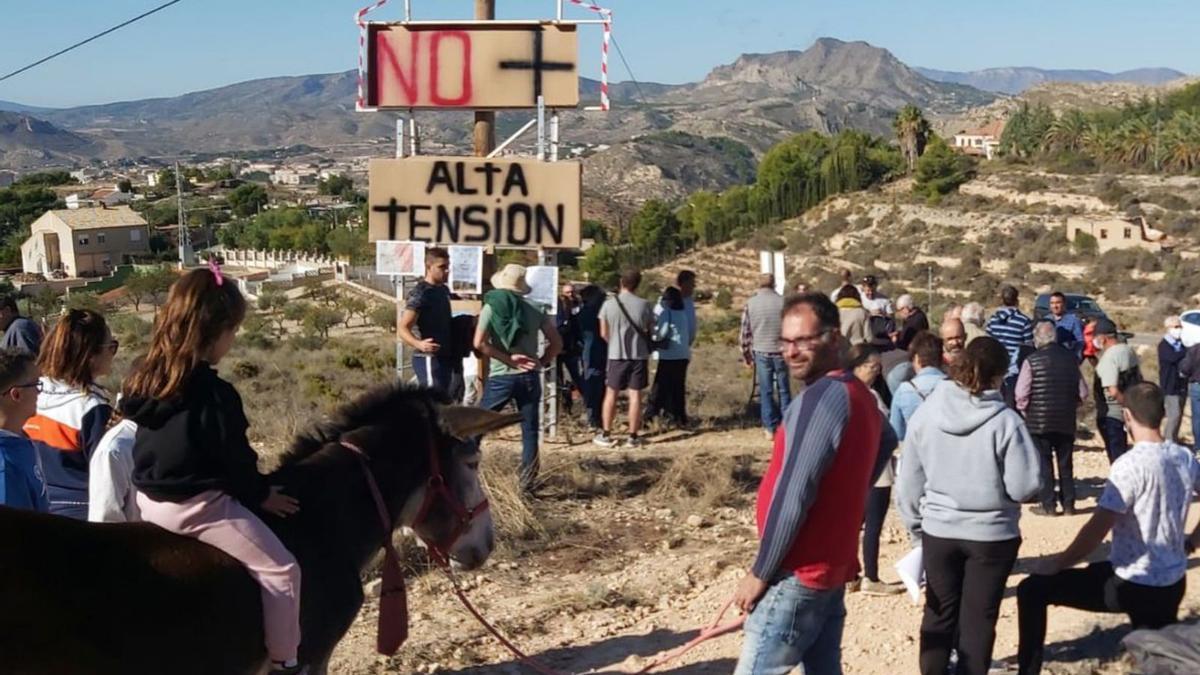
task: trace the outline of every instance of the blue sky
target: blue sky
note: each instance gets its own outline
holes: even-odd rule
[[[818,36],[865,41],[889,49],[908,64],[953,70],[1015,65],[1113,70],[1160,65],[1200,74],[1200,54],[1195,35],[1200,23],[1200,3],[1193,0],[1007,0],[1003,2],[928,0],[823,0],[599,0],[615,11],[615,33],[639,80],[670,82],[692,81],[743,53],[805,48]],[[185,0],[155,15],[0,84],[0,99],[41,106],[65,106],[173,95],[261,77],[342,71],[356,65],[357,34],[351,17],[367,0]],[[6,73],[160,4],[160,0],[0,0],[0,74]],[[471,0],[412,0],[417,19],[469,17]],[[501,18],[547,17],[553,13],[554,0],[498,0]],[[599,29],[585,29],[581,58],[586,75],[598,73]],[[399,19],[403,11],[403,0],[392,0],[374,18]],[[629,78],[614,52],[610,71],[617,80]],[[568,16],[587,19],[591,14],[573,8]]]

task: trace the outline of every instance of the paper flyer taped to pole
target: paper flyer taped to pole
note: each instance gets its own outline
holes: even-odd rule
[[[919,604],[921,599],[921,589],[924,583],[923,551],[921,546],[917,546],[894,565],[895,569],[914,604]]]
[[[544,308],[546,312],[553,316],[557,311],[558,287],[558,268],[554,266],[531,266],[527,268],[525,279],[532,290],[526,298],[534,304]]]
[[[382,275],[423,277],[425,273],[425,243],[409,241],[381,241],[376,241],[376,273]]]
[[[452,293],[461,293],[478,295],[482,293],[482,273],[484,248],[476,246],[449,246],[448,251],[450,258],[449,286]]]

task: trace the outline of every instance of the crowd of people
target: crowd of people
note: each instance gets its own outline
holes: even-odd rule
[[[1175,621],[1183,595],[1188,554],[1200,541],[1200,530],[1184,531],[1189,504],[1200,489],[1200,463],[1178,437],[1185,401],[1199,394],[1200,345],[1184,347],[1178,318],[1168,318],[1159,351],[1159,383],[1144,382],[1138,357],[1110,319],[1076,317],[1062,293],[1051,294],[1047,316],[1036,321],[1021,310],[1018,290],[1007,285],[998,292],[999,307],[987,318],[981,304],[950,305],[935,336],[923,311],[905,294],[892,305],[869,276],[855,286],[847,275],[831,295],[803,291],[784,300],[765,277],[743,316],[743,352],[770,373],[774,356],[801,387],[793,394],[785,378],[777,401],[761,374],[763,424],[774,440],[772,458],[758,495],[759,551],[732,602],[748,615],[737,675],[783,673],[802,665],[808,675],[839,673],[846,589],[874,596],[904,593],[902,584],[885,582],[879,576],[879,538],[889,505],[895,504],[923,567],[925,601],[920,633],[919,670],[925,675],[983,675],[994,671],[993,648],[1000,605],[1021,546],[1021,504],[1036,502],[1030,511],[1044,517],[1077,513],[1073,465],[1080,406],[1095,397],[1095,431],[1102,438],[1111,469],[1093,514],[1063,552],[1042,559],[1017,589],[1020,645],[1016,660],[999,667],[1027,675],[1041,672],[1049,605],[1126,614],[1135,628],[1160,628]],[[1114,541],[1106,560],[1077,568],[1111,534]],[[1080,367],[1086,359],[1094,365],[1094,383],[1089,388]],[[778,317],[766,316],[763,307],[779,308]]]
[[[979,303],[948,307],[936,332],[912,295],[889,299],[870,275],[826,295],[801,288],[785,299],[765,274],[741,313],[742,360],[755,370],[763,429],[772,442],[772,456],[758,493],[759,551],[732,601],[749,615],[737,674],[778,673],[802,664],[810,675],[839,672],[846,591],[896,596],[904,587],[880,578],[880,538],[887,513],[894,504],[923,563],[926,598],[920,638],[920,671],[926,675],[989,673],[1000,604],[1021,545],[1021,504],[1043,517],[1077,513],[1073,465],[1080,406],[1091,397],[1111,470],[1096,509],[1067,548],[1044,560],[1018,588],[1019,673],[1040,673],[1049,605],[1127,614],[1134,626],[1158,628],[1174,621],[1183,595],[1188,552],[1200,539],[1184,530],[1189,502],[1200,487],[1200,464],[1179,437],[1188,400],[1192,404],[1193,443],[1199,441],[1200,345],[1185,347],[1178,318],[1169,317],[1158,348],[1159,382],[1143,382],[1138,356],[1107,317],[1080,320],[1057,292],[1038,321],[1022,312],[1018,290],[1005,285],[989,318]],[[41,326],[19,315],[13,298],[0,298],[0,323],[6,331],[0,354],[0,504],[98,522],[146,521],[216,546],[242,562],[262,587],[265,636],[274,674],[298,673],[300,568],[257,513],[286,518],[302,506],[260,475],[239,394],[214,369],[231,348],[248,307],[238,289],[213,265],[186,273],[174,284],[155,322],[149,348],[125,376],[115,401],[97,382],[111,373],[118,346],[102,314],[82,309],[65,310],[43,338]],[[641,272],[627,269],[613,295],[594,285],[564,285],[554,317],[530,300],[525,268],[511,263],[493,275],[478,314],[453,311],[445,249],[428,248],[425,276],[407,296],[398,332],[413,351],[412,370],[420,384],[495,411],[513,404],[523,417],[519,483],[530,494],[537,490],[543,370],[560,369],[565,405],[580,398],[597,446],[639,448],[646,419],[688,426],[687,374],[697,333],[694,273],[684,270],[656,301],[640,297]],[[619,443],[614,432],[618,397],[628,398],[628,435]],[[1075,568],[1112,532],[1108,561]],[[1085,360],[1095,366],[1092,387],[1080,369]]]
[[[535,494],[538,486],[538,457],[543,396],[559,396],[560,392],[542,392],[542,370],[556,368],[564,411],[570,414],[577,397],[585,408],[584,420],[594,434],[593,443],[601,447],[641,448],[643,426],[656,419],[683,427],[688,425],[686,379],[697,328],[694,296],[696,274],[684,269],[656,301],[638,296],[643,277],[637,268],[621,273],[616,294],[608,294],[596,285],[563,284],[553,317],[530,300],[525,266],[511,263],[492,276],[478,316],[466,311],[454,313],[448,285],[449,255],[445,249],[432,247],[426,250],[425,276],[409,291],[399,325],[399,336],[413,352],[412,367],[419,384],[444,390],[450,397],[497,411],[513,403],[522,416],[521,487],[526,494]],[[623,393],[628,403],[627,437],[619,441],[614,434],[619,399]],[[658,361],[652,385],[650,359]]]

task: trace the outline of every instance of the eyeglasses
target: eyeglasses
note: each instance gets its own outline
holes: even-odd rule
[[[42,381],[38,380],[31,383],[16,385],[14,385],[3,391],[0,395],[6,395],[10,392],[15,389],[33,388],[37,393],[41,393],[43,389]]]
[[[832,329],[825,329],[817,333],[806,336],[802,336],[792,339],[781,338],[780,342],[785,348],[792,347],[799,349],[810,349],[820,344],[825,336],[829,334]]]

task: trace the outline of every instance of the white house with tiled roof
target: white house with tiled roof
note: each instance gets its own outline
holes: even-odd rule
[[[954,136],[954,148],[964,154],[982,156],[988,159],[993,159],[999,147],[1001,138],[1006,124],[1005,120],[995,120],[979,128],[964,130]]]
[[[83,277],[107,274],[116,266],[124,263],[130,256],[147,253],[150,249],[147,222],[126,205],[114,208],[86,208],[55,210],[48,211],[31,224],[31,236],[21,246],[24,272],[48,275],[55,271],[61,271],[70,277]]]

